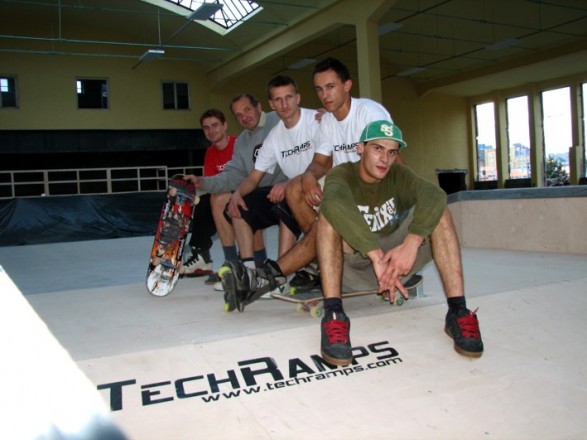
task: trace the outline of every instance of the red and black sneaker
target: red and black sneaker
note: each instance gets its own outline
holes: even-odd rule
[[[469,357],[480,357],[483,352],[483,344],[480,332],[478,319],[476,314],[477,310],[473,312],[463,307],[456,313],[449,310],[446,316],[445,333],[454,340],[454,348],[460,354]]]
[[[349,336],[350,328],[350,319],[342,312],[333,312],[327,311],[321,321],[321,355],[324,360],[333,365],[346,366],[352,362],[352,349]]]

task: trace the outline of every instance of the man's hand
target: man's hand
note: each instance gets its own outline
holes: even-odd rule
[[[389,290],[389,299],[391,303],[395,298],[395,289],[399,290],[404,298],[408,298],[408,293],[401,282],[401,278],[409,274],[416,260],[418,249],[423,241],[423,237],[413,234],[408,234],[403,243],[396,247],[385,253],[380,249],[369,252],[368,256],[371,260],[379,283],[379,294]]]
[[[278,203],[285,199],[285,189],[287,185],[288,182],[283,182],[281,183],[275,184],[270,191],[267,197],[272,203]]]
[[[369,252],[368,255],[372,262],[374,271],[376,275],[379,285],[378,293],[388,297],[390,301],[393,301],[395,294],[395,287],[406,297],[407,293],[397,278],[391,284],[383,281],[389,268],[388,261],[385,259],[386,255],[381,249],[376,249],[376,250]],[[405,294],[401,291],[404,290]]]
[[[188,180],[194,184],[197,189],[201,189],[201,188],[203,185],[203,181],[202,177],[189,174],[191,175],[186,175],[184,176],[184,180]]]
[[[323,193],[319,183],[318,182],[311,173],[307,172],[302,175],[302,179],[301,181],[305,199],[307,203],[311,206],[315,206],[319,205],[322,201]]]
[[[323,116],[326,112],[326,109],[324,108],[318,108],[317,110],[316,108],[315,120],[319,122],[321,122],[321,120]]]
[[[240,219],[242,218],[240,208],[248,212],[248,208],[245,202],[239,192],[235,191],[232,195],[227,206],[227,210],[229,214],[232,218]]]
[[[332,167],[332,156],[327,156],[316,152],[313,157],[312,161],[305,172],[301,176],[301,183],[304,194],[304,197],[307,203],[311,206],[317,206],[321,204],[323,196],[323,193],[318,180],[328,172]]]

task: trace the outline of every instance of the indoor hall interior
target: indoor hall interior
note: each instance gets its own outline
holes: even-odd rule
[[[224,313],[222,295],[200,278],[181,279],[168,297],[154,297],[145,290],[145,275],[152,236],[22,246],[0,247],[0,263],[30,305],[25,314],[6,316],[12,293],[3,276],[2,337],[7,343],[8,372],[25,371],[45,385],[52,382],[56,388],[29,413],[25,402],[40,398],[35,389],[18,387],[14,396],[4,392],[3,398],[24,403],[16,411],[21,422],[36,410],[48,414],[58,395],[80,394],[78,382],[53,370],[54,352],[42,349],[49,334],[53,336],[94,388],[79,403],[93,400],[97,392],[115,425],[129,439],[255,438],[274,439],[315,438],[517,438],[581,439],[587,432],[582,410],[587,403],[584,368],[586,340],[583,317],[587,311],[585,292],[587,261],[586,254],[466,247],[462,250],[468,306],[477,310],[486,351],[479,360],[457,355],[443,329],[447,307],[438,275],[433,265],[424,270],[423,296],[396,307],[369,296],[345,300],[345,309],[352,321],[351,339],[356,357],[354,364],[334,370],[319,361],[319,319],[295,311],[295,305],[273,299],[260,299],[241,312]],[[37,318],[46,333],[27,341],[29,314]],[[270,256],[276,253],[276,230],[266,232]],[[212,252],[215,262],[223,258],[217,241]],[[61,409],[70,411],[78,401],[72,396]],[[5,428],[26,432],[22,425],[6,424]],[[4,382],[18,379],[3,373]]]
[[[169,439],[359,439],[578,439],[587,438],[586,335],[587,256],[585,146],[587,95],[587,3],[582,0],[317,0],[240,2],[236,0],[0,0],[0,347],[0,405],[5,409],[0,438]],[[333,368],[320,359],[320,321],[282,301],[262,299],[240,312],[225,313],[222,296],[200,278],[181,279],[171,294],[160,299],[146,292],[145,277],[155,226],[168,178],[175,172],[200,171],[207,143],[197,118],[211,106],[224,110],[232,135],[242,130],[227,105],[235,94],[246,91],[259,96],[267,112],[266,81],[280,73],[297,80],[304,108],[320,107],[311,76],[315,65],[326,56],[340,59],[350,68],[353,96],[381,101],[401,128],[409,145],[402,153],[412,170],[445,188],[462,245],[468,308],[477,309],[486,352],[478,360],[459,356],[444,331],[446,304],[437,271],[430,265],[423,272],[422,295],[397,308],[369,296],[345,300],[356,359],[348,368]],[[269,257],[277,254],[276,230],[265,233]],[[217,236],[211,251],[216,271],[223,262]],[[230,6],[238,3],[245,8],[238,17]]]

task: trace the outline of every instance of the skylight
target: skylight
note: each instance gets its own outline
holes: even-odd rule
[[[225,34],[252,17],[254,15],[262,10],[261,6],[253,1],[243,0],[223,0],[217,1],[213,0],[209,1],[179,0],[165,0],[171,3],[195,12],[204,3],[221,4],[222,8],[216,12],[205,21],[201,21],[202,24],[206,25],[212,22],[221,29],[210,26],[206,26],[222,34]]]

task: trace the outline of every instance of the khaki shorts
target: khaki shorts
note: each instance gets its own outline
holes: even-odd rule
[[[342,287],[343,292],[370,290],[378,289],[378,282],[371,261],[368,257],[363,257],[359,252],[352,254],[344,254],[344,261]],[[408,227],[413,219],[414,211],[414,207],[406,213],[405,219],[400,220],[400,225],[398,229],[392,233],[381,237],[379,241],[382,250],[386,252],[396,247],[402,243],[408,233]],[[414,266],[409,274],[402,278],[402,282],[407,281],[411,276],[424,268],[432,260],[431,245],[428,237],[419,248]]]

